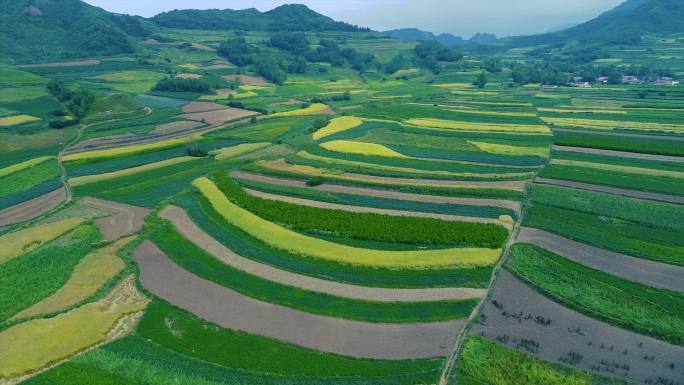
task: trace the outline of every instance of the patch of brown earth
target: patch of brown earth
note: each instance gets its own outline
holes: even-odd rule
[[[684,380],[684,347],[677,346],[626,330],[589,317],[554,302],[520,280],[507,270],[501,270],[493,292],[493,297],[483,308],[483,317],[472,328],[471,335],[482,335],[491,340],[496,341],[551,362],[559,362],[563,357],[567,359],[581,357],[572,365],[578,369],[616,378],[630,383],[653,384],[675,384]],[[655,381],[656,377],[662,377],[664,381]],[[669,368],[669,364],[674,364],[674,369]]]
[[[62,187],[56,190],[36,198],[8,208],[0,210],[0,227],[7,226],[27,221],[38,217],[58,207],[67,200],[67,194],[66,189]]]
[[[160,217],[170,221],[183,236],[224,263],[234,268],[267,280],[310,291],[359,300],[385,302],[409,302],[458,300],[483,297],[486,293],[486,289],[456,288],[399,289],[364,287],[310,277],[286,271],[248,259],[237,254],[207,234],[193,222],[184,210],[175,206],[169,206],[160,212]]]
[[[198,128],[204,126],[201,122],[189,121],[178,121],[160,125],[155,128],[152,132],[152,134],[157,134],[164,135],[175,134]]]
[[[183,107],[182,110],[185,113],[193,113],[210,111],[224,109],[227,107],[218,103],[204,102],[191,102]]]
[[[145,241],[134,251],[133,256],[139,267],[141,285],[157,296],[208,321],[230,329],[261,335],[316,350],[356,357],[382,359],[414,359],[446,356],[464,324],[464,320],[417,324],[389,324],[362,322],[317,315],[257,300],[192,274],[178,266],[155,245],[149,241]]]
[[[67,67],[88,66],[92,66],[101,64],[101,60],[94,59],[92,60],[73,61],[67,62],[55,62],[51,63],[35,64],[17,65],[16,68],[38,68],[61,67]]]
[[[238,75],[227,75],[222,77],[225,81],[232,82],[238,77],[241,85],[260,86],[267,86],[270,84],[266,80],[260,77],[255,76],[245,75],[240,74]]]
[[[206,123],[207,123],[213,126],[217,126],[229,122],[242,119],[253,116],[259,115],[258,113],[251,111],[227,107],[222,108],[224,109],[211,111],[194,113],[181,115],[178,117],[181,118]]]
[[[90,197],[86,197],[82,202],[87,205],[93,207],[110,211],[114,214],[108,217],[98,218],[95,222],[102,234],[104,239],[108,241],[113,241],[138,232],[143,227],[145,219],[151,211],[148,209],[120,203],[116,202],[107,201]]]
[[[533,181],[536,183],[551,185],[556,186],[574,188],[582,190],[605,193],[635,198],[678,204],[684,204],[684,196],[677,196],[665,194],[634,190],[619,188],[593,184],[569,181],[543,178],[538,177]]]

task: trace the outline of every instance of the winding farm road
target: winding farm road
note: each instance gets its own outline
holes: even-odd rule
[[[520,227],[516,242],[532,244],[543,248],[579,263],[601,271],[650,286],[677,291],[684,292],[684,268],[677,266],[634,257],[598,248],[568,239],[546,231],[527,227]]]
[[[643,160],[660,161],[669,162],[684,163],[684,157],[648,154],[640,153],[619,151],[589,148],[555,145],[552,147],[554,151],[580,153],[585,154],[600,155],[617,157]]]
[[[168,206],[160,212],[159,216],[171,222],[183,236],[224,263],[239,270],[270,281],[311,291],[360,300],[384,302],[412,302],[454,300],[481,298],[486,294],[486,290],[482,289],[460,288],[406,289],[375,288],[341,283],[319,279],[282,270],[248,259],[237,254],[209,235],[196,225],[183,209],[175,206]]]
[[[441,196],[418,194],[372,188],[348,186],[326,183],[313,187],[308,187],[304,181],[299,180],[275,177],[268,176],[261,174],[238,171],[231,172],[231,177],[262,183],[292,187],[307,187],[326,192],[347,194],[417,202],[474,206],[489,206],[506,208],[514,211],[518,213],[521,211],[521,203],[517,201],[506,200],[471,198],[465,198]]]
[[[380,359],[414,359],[446,356],[455,342],[456,337],[465,320],[419,324],[384,324],[361,322],[316,315],[265,302],[259,301],[189,273],[177,265],[150,241],[146,241],[134,251],[133,256],[139,267],[141,285],[157,296],[204,319],[224,327],[249,333],[266,336],[316,350],[356,357]]]
[[[616,195],[629,197],[656,201],[669,203],[684,204],[684,196],[679,196],[627,189],[606,186],[593,184],[553,179],[541,178],[537,177],[534,181],[536,183],[572,188],[589,191],[606,193]]]
[[[244,190],[249,194],[253,196],[268,200],[284,202],[304,206],[328,209],[332,209],[356,213],[369,213],[396,216],[410,217],[429,218],[437,219],[454,222],[468,222],[505,225],[497,219],[488,218],[465,216],[450,215],[433,213],[386,209],[331,203],[293,197],[283,195],[273,194],[245,188]]]

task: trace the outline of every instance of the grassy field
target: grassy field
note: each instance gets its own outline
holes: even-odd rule
[[[595,317],[631,330],[679,345],[684,345],[684,297],[679,293],[653,288],[623,279],[586,267],[534,246],[526,245],[516,245],[512,251],[512,258],[507,267],[517,275],[546,295],[559,302]]]
[[[260,143],[246,143],[220,149],[214,151],[215,158],[218,160],[223,160],[235,158],[263,149],[271,145],[271,142],[262,142]]]
[[[355,213],[332,209],[326,209],[304,206],[254,197],[245,192],[238,184],[226,175],[214,174],[212,178],[220,190],[235,204],[262,218],[289,228],[315,235],[320,234],[329,234],[337,237],[379,242],[430,245],[450,245],[497,248],[502,247],[509,234],[504,228],[496,225],[465,222],[446,222],[438,219],[394,216],[365,213]]]
[[[151,152],[183,144],[186,142],[186,139],[172,139],[164,141],[147,144],[121,147],[111,149],[99,150],[70,154],[63,157],[64,162],[68,162],[86,160],[114,158],[134,154],[139,154],[147,152]]]
[[[427,268],[456,266],[473,267],[494,264],[501,254],[501,249],[468,248],[416,251],[400,251],[366,250],[334,243],[300,234],[260,218],[230,202],[210,179],[201,178],[192,182],[212,204],[217,211],[232,223],[259,239],[276,247],[313,257],[356,265],[401,268]]]
[[[39,225],[0,236],[0,244],[2,247],[0,250],[0,264],[4,263],[25,253],[30,252],[66,233],[85,221],[80,218],[71,218],[63,220]]]
[[[99,233],[97,229],[88,225],[82,225],[52,242],[36,250],[15,258],[0,265],[0,273],[3,278],[0,282],[0,288],[3,294],[0,298],[0,322],[6,321],[15,314],[28,308],[41,301],[54,293],[66,283],[80,260],[92,250],[93,246],[99,239]]]
[[[158,162],[146,164],[144,165],[111,172],[77,177],[69,179],[69,184],[74,187],[77,186],[114,179],[148,171],[155,170],[166,167],[196,160],[200,158],[187,156],[185,157],[173,158]]]
[[[469,385],[525,385],[529,384],[548,385],[592,385],[598,383],[611,383],[610,380],[558,365],[548,363],[515,350],[487,340],[482,337],[471,337],[466,340],[462,349],[460,366],[451,383]],[[620,384],[616,380],[614,384]]]
[[[14,319],[28,318],[43,314],[50,314],[65,310],[86,300],[97,293],[105,284],[120,273],[125,267],[125,263],[115,254],[133,240],[130,238],[126,238],[111,245],[95,251],[82,259],[75,267],[69,279],[62,287],[49,297],[14,316]]]

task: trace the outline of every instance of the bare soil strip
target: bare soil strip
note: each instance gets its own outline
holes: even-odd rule
[[[384,302],[415,302],[470,299],[471,298],[482,298],[487,292],[483,289],[457,288],[412,289],[398,289],[376,288],[352,285],[319,279],[282,270],[248,259],[237,254],[207,234],[193,222],[183,209],[175,206],[168,206],[159,213],[161,218],[169,220],[182,235],[227,265],[261,278],[282,284],[296,287],[311,291],[360,300]]]
[[[240,74],[241,75],[228,75],[221,77],[226,81],[230,82],[236,80],[234,79],[239,78],[241,85],[258,86],[269,86],[269,83],[264,79],[260,77]]]
[[[352,173],[344,173],[342,176],[368,181],[393,184],[416,185],[425,185],[451,187],[461,187],[492,188],[510,189],[518,191],[523,191],[528,181],[497,181],[493,182],[485,181],[473,181],[421,179],[407,178],[386,177]]]
[[[595,135],[623,137],[641,138],[652,139],[660,139],[674,141],[684,141],[684,136],[668,136],[664,135],[644,134],[637,134],[620,132],[612,131],[596,131],[584,130],[568,129],[554,128],[553,131],[565,132],[569,132],[590,135]]]
[[[517,243],[528,243],[541,247],[571,260],[598,270],[650,286],[677,291],[684,292],[684,268],[677,266],[647,260],[594,247],[559,236],[542,230],[526,227],[521,227],[517,239]]]
[[[425,202],[443,204],[467,205],[474,206],[489,206],[507,208],[519,213],[521,209],[521,203],[516,201],[489,199],[451,197],[416,194],[371,188],[348,186],[324,183],[324,184],[310,188],[314,188],[323,191],[334,193],[341,193],[353,195],[359,195],[391,199],[419,202]],[[272,177],[260,174],[236,171],[231,173],[231,176],[256,182],[293,187],[307,187],[304,181],[282,178]]]
[[[671,162],[684,163],[684,157],[657,155],[610,150],[565,146],[553,145],[553,151],[570,152],[599,155],[628,158],[634,159],[660,161]]]
[[[209,124],[213,126],[217,126],[225,123],[242,119],[253,116],[259,115],[259,113],[235,108],[222,108],[224,109],[211,111],[186,114],[178,116],[181,118]]]
[[[184,270],[173,262],[150,241],[146,241],[134,251],[133,256],[139,265],[141,285],[155,295],[202,318],[228,328],[254,334],[262,335],[320,351],[365,358],[386,359],[409,359],[446,356],[464,322],[460,320],[422,324],[378,324],[340,319],[316,315],[252,299],[234,291],[198,277]]]
[[[556,362],[562,357],[570,358],[572,351],[581,358],[574,366],[580,369],[637,383],[644,383],[648,379],[660,376],[671,379],[673,384],[684,380],[684,348],[625,330],[591,318],[554,302],[519,280],[506,270],[501,270],[494,292],[493,300],[488,302],[483,311],[485,317],[472,328],[471,335],[478,335],[482,333],[490,339],[538,356],[543,359]],[[667,367],[674,362],[675,371]],[[628,365],[629,370],[625,370],[623,365]],[[613,372],[608,371],[610,365]]]
[[[7,226],[30,220],[46,213],[58,207],[67,200],[67,193],[64,187],[33,199],[0,211],[0,227]]]
[[[16,68],[39,68],[60,67],[64,67],[87,66],[92,66],[101,64],[100,60],[94,59],[92,60],[73,61],[67,62],[57,62],[51,63],[35,64],[17,65]]]
[[[140,230],[144,224],[144,220],[151,211],[149,209],[88,197],[83,199],[83,203],[92,207],[108,210],[115,214],[111,216],[102,218],[98,218],[95,222],[102,234],[105,240],[110,241],[116,240],[122,237],[134,234]]]
[[[678,204],[684,204],[684,197],[664,194],[647,192],[643,191],[625,189],[585,183],[560,180],[541,178],[537,177],[534,181],[536,183],[558,186],[611,194],[629,197]]]
[[[205,102],[191,102],[182,108],[183,113],[193,113],[211,111],[218,110],[226,108],[226,106],[217,103]]]

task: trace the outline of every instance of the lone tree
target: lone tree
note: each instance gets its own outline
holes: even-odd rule
[[[483,71],[473,83],[477,88],[482,89],[487,85],[488,81],[488,79],[486,73]]]

